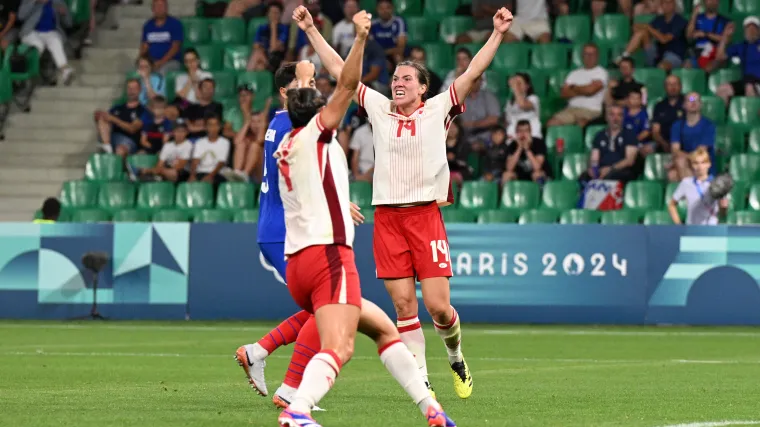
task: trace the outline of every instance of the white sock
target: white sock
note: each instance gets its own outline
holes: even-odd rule
[[[251,357],[258,360],[262,360],[266,358],[269,354],[266,349],[257,343],[253,344],[249,345],[247,349]]]
[[[424,380],[417,374],[418,370],[415,362],[414,357],[407,347],[401,341],[397,341],[380,350],[380,359],[386,368],[418,406],[424,415],[427,415],[427,410],[430,405],[435,403],[435,400],[431,397]]]
[[[292,401],[297,390],[297,389],[291,386],[287,385],[283,383],[276,391],[275,394],[279,396],[289,402]]]
[[[417,316],[409,318],[399,318],[397,321],[397,327],[402,341],[414,357],[420,374],[426,383],[428,380],[428,373],[426,365],[425,348],[425,339],[421,324]]]
[[[461,352],[461,332],[458,314],[452,306],[453,316],[448,325],[440,325],[434,322],[435,330],[444,342],[447,349],[449,364],[460,362],[464,359]]]
[[[289,407],[291,409],[297,412],[306,413],[310,413],[312,408],[324,397],[331,388],[341,368],[341,362],[334,352],[327,350],[323,350],[315,355],[309,362],[304,370],[303,379]]]

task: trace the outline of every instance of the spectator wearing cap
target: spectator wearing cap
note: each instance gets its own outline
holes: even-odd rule
[[[60,74],[61,79],[65,85],[69,85],[73,77],[73,69],[69,64],[64,48],[65,38],[65,29],[72,26],[72,18],[66,3],[62,0],[23,0],[19,8],[18,19],[23,23],[19,33],[22,43],[35,47],[42,54],[45,50],[49,51]]]
[[[712,121],[706,117],[702,116],[701,111],[702,104],[700,95],[695,92],[691,92],[686,95],[684,104],[685,116],[674,123],[671,129],[671,147],[673,159],[673,164],[669,171],[669,178],[671,182],[679,182],[682,178],[692,176],[692,171],[689,166],[688,155],[700,147],[706,149],[714,163],[716,132],[716,127]]]
[[[289,36],[289,25],[281,23],[283,7],[280,3],[274,2],[269,4],[267,11],[268,23],[259,26],[255,35],[251,55],[248,62],[247,69],[253,71],[273,70],[277,69],[285,57]]]
[[[692,15],[687,27],[687,38],[693,43],[695,52],[695,57],[691,58],[692,66],[710,71],[714,68],[712,63],[716,58],[717,49],[727,25],[731,22],[730,19],[719,14],[719,0],[704,0],[702,7],[696,6],[693,8]]]
[[[505,106],[505,117],[507,125],[506,131],[508,139],[514,139],[516,136],[516,124],[522,120],[527,120],[531,126],[532,137],[542,138],[540,115],[540,101],[533,88],[531,77],[527,73],[518,72],[507,80],[511,91],[511,95]]]
[[[430,78],[430,83],[427,94],[430,96],[440,93],[443,83],[439,75],[427,67],[427,55],[425,49],[419,46],[410,48],[409,60],[425,65],[429,72]]]
[[[502,177],[503,182],[512,180],[531,181],[542,183],[552,176],[551,166],[546,160],[548,151],[545,142],[540,138],[533,137],[532,124],[529,120],[519,120],[516,124],[516,137],[508,144],[506,152],[507,156],[506,161],[506,167]]]
[[[561,89],[561,97],[568,100],[568,106],[554,115],[548,122],[547,126],[566,125],[578,125],[582,127],[601,116],[605,94],[605,89],[608,83],[608,71],[598,64],[599,56],[599,50],[597,46],[589,43],[583,47],[583,68],[574,70],[568,74]]]
[[[141,89],[139,99],[143,105],[148,105],[149,101],[158,96],[165,96],[165,80],[162,75],[154,71],[153,62],[148,56],[142,56],[137,60],[136,65],[137,72],[141,85]]]
[[[728,104],[732,96],[760,96],[760,19],[755,16],[749,16],[743,20],[744,40],[745,41],[727,46],[735,30],[733,23],[729,24],[718,47],[717,61],[724,61],[729,58],[739,63],[742,69],[743,75],[742,80],[721,84],[716,93]]]
[[[170,133],[172,129],[172,122],[165,116],[167,104],[165,98],[157,96],[149,102],[149,112],[146,112],[142,119],[143,127],[140,142],[140,151],[149,154],[156,154],[160,152],[164,143],[170,138]],[[135,177],[130,174],[131,179]]]
[[[17,18],[20,2],[20,0],[5,0],[0,3],[0,52],[2,52],[17,40],[18,34],[18,30],[15,25],[19,22]]]
[[[183,58],[184,64],[187,72],[177,76],[175,82],[175,93],[180,102],[184,101],[189,104],[197,103],[200,90],[200,83],[205,80],[213,77],[212,73],[201,69],[199,55],[195,49],[190,48],[185,51]]]
[[[666,97],[657,103],[655,106],[651,120],[651,125],[652,137],[656,145],[657,151],[666,153],[671,151],[670,142],[672,125],[678,120],[684,117],[685,113],[683,109],[685,98],[682,93],[682,87],[680,77],[671,75],[665,78],[665,89]]]
[[[46,199],[43,203],[41,210],[42,218],[33,220],[33,223],[40,224],[51,224],[57,222],[60,215],[61,209],[61,202],[56,198],[52,197]]]
[[[479,149],[481,145],[488,145],[490,141],[491,128],[498,124],[500,116],[500,107],[499,102],[495,94],[489,90],[483,87],[482,81],[480,77],[473,83],[473,87],[465,102],[467,106],[466,111],[462,113],[459,119],[468,141]]]
[[[99,110],[94,113],[94,117],[97,124],[98,132],[103,150],[107,152],[114,152],[123,158],[125,163],[127,156],[136,152],[140,143],[143,124],[142,120],[148,112],[139,99],[140,89],[140,83],[138,79],[129,79],[126,85],[126,102],[112,107],[108,112]]]
[[[588,170],[582,174],[579,180],[583,183],[596,179],[616,180],[625,182],[635,179],[634,165],[638,156],[638,141],[635,135],[623,127],[623,109],[616,105],[611,105],[606,110],[607,128],[598,132],[593,141]]]
[[[368,121],[361,119],[362,124],[355,128],[350,140],[349,147],[352,151],[351,156],[351,171],[355,180],[358,181],[372,182],[374,170],[375,160],[372,131],[371,126]]]
[[[136,174],[142,179],[146,179],[165,180],[173,182],[178,182],[186,180],[189,176],[188,170],[189,162],[192,158],[193,146],[192,142],[187,138],[188,134],[187,123],[182,119],[178,119],[173,125],[172,137],[164,144],[159,154],[159,160],[155,167],[136,170]]]
[[[221,122],[219,118],[215,117],[210,117],[207,121],[207,135],[197,140],[194,147],[188,182],[201,181],[211,183],[216,187],[222,182],[224,182],[224,177],[219,173],[227,162],[230,148],[230,141],[220,135],[221,127]]]
[[[335,25],[332,32],[332,38],[331,42],[333,47],[344,60],[346,58],[353,44],[355,36],[355,29],[352,19],[355,14],[359,12],[359,7],[356,0],[346,0],[343,7],[344,19],[337,23]]]
[[[386,56],[394,65],[399,62],[404,58],[407,42],[407,32],[406,23],[403,18],[394,14],[394,8],[392,0],[377,0],[376,9],[378,17],[373,19],[370,31],[371,35],[383,49]]]
[[[288,38],[286,59],[290,60],[301,59],[310,59],[319,58],[315,51],[309,42],[306,33],[298,27],[297,22],[291,22]],[[333,35],[333,24],[329,17],[322,13],[320,0],[304,0],[303,3],[312,16],[314,24],[323,36],[325,40],[332,40]],[[320,69],[320,65],[315,63],[317,71]]]
[[[628,96],[631,92],[637,91],[642,93],[642,101],[646,106],[647,100],[646,86],[634,79],[634,73],[635,71],[634,62],[629,56],[621,59],[618,65],[621,76],[620,79],[610,79],[606,96],[606,105],[613,103],[624,107],[627,102]]]
[[[193,141],[206,135],[206,120],[211,117],[217,117],[220,121],[223,116],[223,107],[221,103],[214,101],[215,87],[215,83],[213,79],[204,79],[199,86],[200,92],[199,94],[198,103],[192,104],[184,111],[183,116],[188,122],[188,126],[190,134],[189,138]]]
[[[181,49],[184,38],[183,26],[178,19],[168,14],[168,7],[167,0],[153,0],[152,6],[153,18],[147,20],[143,27],[140,51],[140,56],[148,56],[153,62],[155,70],[164,75],[170,71],[178,71],[181,67],[182,53]]]
[[[661,0],[662,14],[657,16],[648,24],[640,24],[635,27],[634,33],[620,58],[616,59],[616,63],[623,57],[629,56],[641,48],[645,49],[649,65],[658,67],[667,71],[681,67],[685,58],[688,45],[686,37],[686,29],[689,23],[680,15],[676,14],[675,0]]]

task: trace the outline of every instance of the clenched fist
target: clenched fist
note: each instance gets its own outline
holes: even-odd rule
[[[353,15],[353,22],[355,26],[356,32],[357,37],[365,38],[368,36],[371,24],[372,15],[363,10]]]
[[[494,29],[500,33],[504,34],[508,31],[512,24],[513,20],[513,16],[511,12],[506,8],[502,7],[496,13],[493,18]]]
[[[293,13],[292,18],[297,24],[301,30],[306,31],[314,26],[313,18],[308,10],[305,6],[301,5],[296,8]]]

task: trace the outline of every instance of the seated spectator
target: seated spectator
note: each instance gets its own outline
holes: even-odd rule
[[[489,90],[483,88],[482,79],[478,78],[473,84],[472,90],[465,101],[467,106],[466,110],[459,117],[460,123],[465,133],[468,142],[477,146],[482,145],[487,145],[491,139],[491,129],[499,123],[500,107],[497,97]]]
[[[428,68],[430,79],[430,85],[427,92],[428,97],[433,96],[436,94],[440,93],[442,85],[442,81],[440,77],[433,71]],[[423,47],[412,47],[410,53],[409,57],[408,59],[426,66],[427,69],[427,65],[426,58],[427,60],[426,52]]]
[[[162,75],[154,71],[152,60],[148,56],[143,56],[137,60],[136,64],[137,74],[141,83],[140,102],[144,105],[148,105],[149,101],[158,96],[165,96],[165,80]]]
[[[249,112],[242,127],[237,133],[234,140],[233,169],[226,168],[221,171],[223,177],[229,181],[249,182],[258,163],[258,159],[262,157],[264,140],[267,127],[264,114],[259,112]]]
[[[601,16],[607,13],[612,12],[616,13],[618,11],[630,17],[632,13],[632,0],[591,0],[591,19],[594,21]],[[618,6],[615,9],[610,7],[616,5]]]
[[[491,130],[489,144],[485,149],[483,154],[482,167],[483,172],[482,179],[489,182],[496,180],[498,183],[504,174],[507,166],[508,150],[506,131],[503,127],[495,126]]]
[[[252,51],[246,68],[250,71],[276,70],[284,59],[288,42],[289,30],[288,25],[281,23],[283,6],[279,3],[274,2],[269,4],[267,11],[268,24],[259,26],[255,35]]]
[[[175,17],[168,15],[168,7],[167,0],[153,0],[152,8],[154,17],[144,23],[142,34],[142,41],[140,49],[140,56],[148,56],[153,62],[154,69],[163,75],[170,71],[178,71],[181,67],[182,53],[181,48],[184,41],[184,35],[182,23]]]
[[[669,178],[671,182],[678,182],[684,178],[692,175],[688,160],[688,155],[700,147],[704,147],[710,155],[711,160],[714,165],[716,128],[713,122],[701,114],[701,96],[695,92],[687,93],[684,105],[685,117],[676,121],[671,127],[671,144],[673,164],[669,171]]]
[[[461,185],[465,180],[469,180],[473,178],[474,172],[468,161],[471,150],[464,138],[464,134],[457,120],[453,120],[447,133],[446,146],[447,159],[452,181]]]
[[[64,46],[66,36],[65,29],[72,26],[72,18],[69,10],[64,0],[23,0],[19,8],[18,19],[23,23],[19,32],[22,43],[35,47],[42,54],[45,50],[49,51],[60,74],[61,79],[65,85],[69,85],[73,78],[73,68],[69,65]]]
[[[716,58],[717,48],[722,38],[723,33],[726,27],[731,21],[718,13],[719,4],[719,0],[704,0],[702,7],[696,6],[693,10],[687,29],[687,37],[693,44],[695,51],[695,56],[691,58],[692,66],[710,71],[714,68],[712,64]]]
[[[193,144],[187,139],[188,131],[187,125],[184,120],[180,119],[174,123],[174,128],[172,132],[172,138],[167,141],[161,149],[159,156],[159,160],[155,167],[136,170],[136,175],[143,179],[148,179],[167,180],[173,182],[178,182],[186,180],[189,175],[187,169],[188,163],[192,158]]]
[[[741,80],[720,85],[716,94],[721,97],[727,105],[733,96],[760,96],[760,18],[751,16],[744,19],[743,23],[744,35],[744,42],[726,47],[734,32],[734,25],[730,23],[718,48],[717,60],[722,62],[729,58],[741,65],[743,76]]]
[[[584,126],[593,120],[601,116],[606,87],[608,82],[608,74],[605,68],[598,65],[599,53],[598,47],[593,44],[586,44],[583,49],[583,60],[584,68],[578,69],[569,73],[561,90],[561,97],[568,100],[568,107],[555,114],[548,122],[548,126],[576,124],[580,126]]]
[[[190,48],[185,51],[183,59],[187,72],[177,76],[175,80],[175,93],[177,98],[190,104],[197,103],[200,90],[200,83],[206,79],[210,79],[214,76],[209,72],[205,71],[200,68],[200,59],[196,49]]]
[[[709,189],[712,178],[709,171],[712,166],[710,154],[701,146],[689,155],[689,161],[694,177],[683,178],[680,182],[667,206],[671,218],[675,224],[682,224],[677,205],[682,200],[686,200],[687,208],[686,225],[717,225],[719,212],[722,217],[728,209],[728,198],[725,197],[718,201],[712,200],[709,196]]]
[[[646,88],[642,83],[635,80],[633,75],[635,70],[633,60],[627,57],[621,59],[618,65],[621,76],[619,80],[613,79],[609,80],[607,95],[606,104],[614,103],[621,106],[625,106],[629,94],[634,91],[640,91],[642,95],[642,104],[647,105]]]
[[[200,90],[198,102],[187,107],[182,117],[188,120],[189,138],[193,141],[206,135],[206,119],[213,116],[221,120],[223,116],[223,107],[221,103],[214,101],[215,87],[215,83],[213,79],[205,79],[200,84],[199,88]]]
[[[662,14],[662,4],[661,0],[640,0],[634,7],[634,16],[647,15],[657,15]],[[676,0],[676,12],[680,14],[683,12],[683,0]]]
[[[297,58],[303,59],[310,58],[319,58],[309,42],[305,32],[299,28],[295,21],[290,24],[286,59],[291,61]],[[303,3],[312,16],[315,26],[323,36],[325,40],[332,40],[333,24],[329,17],[322,13],[321,8],[320,0],[304,0]],[[318,71],[320,66],[315,67]]]
[[[652,138],[656,144],[656,148],[658,152],[666,153],[671,151],[670,145],[671,131],[672,126],[677,120],[682,118],[685,114],[683,107],[685,99],[682,93],[682,88],[680,78],[674,75],[669,75],[665,81],[665,87],[666,97],[655,105],[651,122]]]
[[[216,117],[210,117],[207,121],[207,136],[201,138],[195,142],[190,170],[190,175],[187,182],[202,181],[212,183],[215,187],[222,182],[225,182],[223,176],[219,173],[226,163],[229,155],[230,143],[227,139],[220,135],[221,127],[220,119]]]
[[[394,14],[394,8],[392,0],[377,0],[377,12],[378,18],[373,19],[370,31],[371,35],[383,49],[386,56],[393,66],[404,59],[407,42],[407,33],[406,24],[403,18]]]
[[[166,118],[165,113],[167,104],[165,98],[157,96],[150,101],[149,106],[150,111],[145,113],[142,119],[143,127],[140,142],[140,151],[149,154],[156,154],[160,152],[164,143],[169,139],[172,128],[171,122]]]
[[[493,17],[500,8],[504,6],[504,0],[472,0],[471,5],[471,9],[472,15],[475,21],[475,28],[467,33],[457,35],[454,40],[449,39],[444,41],[448,43],[461,43],[482,42],[488,39],[493,31]],[[451,85],[444,85],[445,90]]]
[[[374,170],[375,160],[372,131],[371,126],[368,121],[362,119],[363,123],[355,129],[350,140],[349,149],[352,150],[350,167],[353,176],[356,181],[363,181],[372,183]]]
[[[473,54],[466,48],[459,48],[456,53],[455,60],[455,69],[450,71],[446,76],[438,92],[429,92],[433,94],[436,94],[448,89],[461,74],[468,68],[473,57]],[[487,84],[486,76],[484,73],[481,77],[483,84]]]
[[[639,144],[639,153],[644,157],[655,151],[655,145],[652,143],[648,113],[642,102],[642,94],[638,91],[632,91],[628,96],[626,108],[624,108],[623,127],[628,131],[633,133],[636,137]]]
[[[511,27],[506,35],[505,40],[509,42],[521,42],[526,36],[531,40],[538,43],[547,43],[551,42],[551,32],[547,7],[546,0],[517,0],[516,14]]]
[[[108,112],[97,110],[94,115],[102,148],[105,152],[118,154],[126,161],[127,156],[136,152],[140,142],[143,125],[142,120],[147,111],[139,100],[140,88],[140,82],[136,79],[129,79],[126,85],[126,102],[112,107]]]
[[[667,71],[681,67],[686,56],[687,45],[686,30],[688,23],[683,17],[675,13],[675,0],[661,0],[663,14],[659,15],[648,24],[640,24],[635,26],[633,36],[618,61],[623,57],[629,56],[639,49],[644,48],[647,55],[647,61],[650,66],[656,66]]]
[[[346,58],[354,41],[355,35],[355,30],[352,18],[360,10],[356,0],[345,0],[343,8],[344,18],[340,22],[336,23],[333,29],[331,43],[336,52],[344,59]]]
[[[330,76],[322,74],[317,76],[315,80],[315,84],[316,88],[325,99],[329,102],[334,92],[337,82],[330,78]]]
[[[542,138],[540,115],[540,101],[538,97],[534,92],[531,79],[529,75],[525,73],[517,73],[508,79],[508,83],[511,90],[511,96],[505,106],[505,116],[507,127],[507,135],[508,139],[512,139],[516,138],[516,124],[522,120],[527,120],[531,125],[531,129],[533,137]]]
[[[503,182],[512,180],[533,181],[543,184],[545,180],[552,177],[552,173],[551,166],[546,159],[548,151],[545,142],[540,138],[533,136],[532,125],[530,121],[526,120],[519,120],[516,125],[516,137],[508,144],[507,154],[506,169],[503,175]]]
[[[553,20],[560,16],[565,16],[570,14],[570,8],[567,0],[551,0],[549,8],[550,15]]]
[[[391,95],[389,85],[390,81],[386,59],[382,47],[374,40],[370,38],[366,42],[364,52],[361,82],[366,85],[387,96]]]
[[[225,138],[234,140],[237,134],[247,122],[252,114],[254,96],[253,89],[248,85],[242,85],[238,87],[238,106],[234,108],[225,108],[223,114],[224,125],[222,133]]]
[[[15,43],[18,37],[18,30],[16,26],[19,22],[17,18],[20,2],[20,0],[5,0],[0,5],[0,52],[4,52],[9,46]]]
[[[638,142],[635,135],[623,128],[623,108],[613,105],[606,109],[607,128],[598,132],[594,139],[591,151],[588,170],[582,174],[579,179],[583,184],[593,179],[616,180],[626,182],[636,178],[634,168],[638,154]]]

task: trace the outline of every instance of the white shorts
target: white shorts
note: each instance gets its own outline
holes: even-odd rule
[[[523,21],[517,18],[515,18],[508,32],[519,39],[523,39],[526,35],[535,42],[542,34],[550,34],[551,32],[548,21],[542,20]]]

